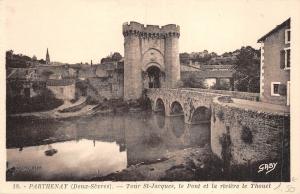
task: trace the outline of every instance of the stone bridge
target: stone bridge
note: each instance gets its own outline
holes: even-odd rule
[[[257,101],[257,94],[232,91],[221,91],[188,89],[169,89],[162,88],[158,89],[148,89],[146,93],[151,102],[152,110],[156,112],[164,111],[166,116],[171,116],[184,115],[184,121],[188,124],[198,124],[202,122],[206,122],[210,123],[211,149],[215,154],[226,162],[233,164],[248,164],[249,162],[258,164],[263,162],[278,161],[283,168],[287,168],[289,164],[289,141],[290,119],[289,112],[285,112],[285,110],[272,107],[272,105],[263,103]]]
[[[155,112],[164,112],[166,116],[173,116],[184,115],[184,119],[185,123],[192,124],[198,124],[202,122],[210,122],[211,114],[211,105],[214,98],[218,96],[222,96],[221,94],[205,92],[187,89],[165,89],[159,88],[161,89],[147,89],[147,96],[151,102],[152,110]]]

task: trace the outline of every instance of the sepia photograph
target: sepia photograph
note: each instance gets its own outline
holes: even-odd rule
[[[251,188],[266,188],[271,186],[259,184],[269,182],[288,182],[295,181],[291,174],[291,74],[295,64],[293,58],[296,52],[292,51],[296,38],[293,11],[293,1],[222,1],[192,0],[182,1],[158,0],[149,1],[145,0],[91,0],[61,1],[14,0],[2,1],[4,42],[2,55],[4,59],[2,64],[4,93],[3,139],[5,160],[4,181],[14,184],[13,189],[18,189],[20,185],[15,182],[63,181],[67,183],[88,182],[102,183],[127,182],[133,183],[148,182],[147,188],[158,187],[156,183],[182,182],[193,188],[201,187],[196,183],[225,182],[250,182]],[[42,186],[29,184],[26,189]],[[128,184],[120,187],[128,188],[136,186]]]

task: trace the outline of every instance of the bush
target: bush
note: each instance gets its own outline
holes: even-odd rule
[[[27,98],[22,96],[17,96],[13,98],[7,98],[6,104],[7,106],[7,112],[12,114],[13,113],[35,112],[40,111],[45,111],[53,109],[63,104],[63,100],[59,99],[56,99],[54,95],[50,90],[46,89],[44,89],[40,94],[31,98]]]
[[[253,142],[253,136],[251,131],[248,127],[244,126],[242,127],[241,138],[245,143],[250,144]]]
[[[101,101],[90,96],[88,96],[86,100],[86,103],[89,105],[95,105],[101,103]]]
[[[224,112],[221,110],[219,110],[217,114],[218,117],[220,121],[224,121]]]

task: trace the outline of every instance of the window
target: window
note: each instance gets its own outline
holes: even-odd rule
[[[271,82],[271,96],[280,96],[279,92],[279,88],[280,82]]]
[[[291,51],[290,53],[290,48],[286,48],[284,49],[285,53],[285,63],[284,61],[285,66],[284,69],[290,69],[290,55]]]
[[[291,37],[290,30],[291,29],[286,29],[285,32],[285,44],[289,44],[290,42]]]

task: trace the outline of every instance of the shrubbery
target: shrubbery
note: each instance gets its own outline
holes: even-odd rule
[[[27,98],[23,96],[18,96],[11,98],[7,98],[6,105],[7,113],[13,114],[15,113],[34,112],[41,111],[45,111],[53,109],[63,104],[63,100],[57,99],[56,99],[54,95],[50,90],[46,89],[44,89],[40,94],[31,98]]]

